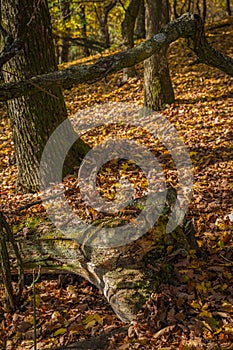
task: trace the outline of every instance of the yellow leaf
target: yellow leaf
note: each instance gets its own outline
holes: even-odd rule
[[[67,329],[66,331],[66,328],[62,328],[58,329],[58,330],[54,332],[54,336],[63,335],[65,332],[66,334]]]
[[[86,325],[85,328],[91,328],[97,323],[99,324],[103,324],[103,319],[100,315],[96,314],[91,314],[93,315],[87,315],[85,318],[82,322]]]
[[[39,294],[36,294],[35,299],[37,308],[38,307],[39,307],[42,302],[43,302]]]
[[[208,322],[202,321],[203,324],[205,328],[206,328],[211,331],[212,331],[212,330],[211,326],[207,323]]]
[[[88,329],[93,327],[94,325],[95,327],[96,321],[97,320],[92,320],[94,321],[91,321],[87,324],[86,324],[85,328]]]
[[[171,245],[170,244],[167,248],[167,253],[170,254],[173,250],[174,247]]]
[[[190,303],[191,307],[195,308],[194,309],[198,308],[196,309],[201,309],[202,307],[202,303],[200,301],[196,301],[194,300]]]
[[[206,310],[204,310],[200,312],[199,315],[199,316],[204,317],[211,318],[212,316],[212,314]]]

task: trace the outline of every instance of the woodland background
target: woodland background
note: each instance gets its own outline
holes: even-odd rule
[[[36,305],[37,331],[37,349],[68,349],[69,344],[77,343],[72,349],[184,349],[233,349],[233,275],[232,204],[233,150],[232,112],[233,108],[232,78],[218,70],[199,63],[194,55],[184,44],[184,40],[180,39],[169,47],[168,56],[171,76],[176,100],[171,104],[164,105],[161,112],[174,125],[189,149],[193,165],[194,179],[193,196],[187,215],[195,219],[197,243],[205,254],[200,258],[192,249],[186,257],[175,257],[172,261],[177,284],[163,283],[160,293],[152,293],[143,309],[129,325],[118,319],[98,289],[77,275],[51,272],[42,273],[28,269],[25,276],[25,283],[18,308],[12,311],[7,300],[3,283],[0,289],[0,349],[33,349],[34,325],[33,304]],[[77,63],[83,64],[95,62],[100,58],[124,49],[122,34],[122,24],[129,1],[48,1],[52,23],[54,41],[60,70]],[[16,191],[17,166],[15,160],[13,140],[6,105],[1,102],[1,209],[13,231],[15,237],[27,239],[45,228],[46,213],[40,201],[39,193],[24,193]],[[130,102],[143,106],[143,63],[136,66],[137,74],[125,80],[123,72],[110,75],[106,79],[64,90],[65,101],[69,116],[82,109],[107,102]],[[170,1],[170,15],[172,19],[187,11],[199,13],[205,20],[205,30],[208,41],[219,50],[232,57],[233,22],[230,1],[181,1]],[[74,173],[65,179],[65,186],[70,199],[81,215],[86,215],[88,219],[96,217],[96,213],[85,209],[80,203],[77,193],[73,190],[76,185],[76,177]],[[111,199],[111,187],[119,170],[114,164],[100,174],[100,192]],[[85,141],[92,147],[117,132],[104,127],[100,130],[94,130],[85,135]],[[144,144],[153,148],[153,140],[135,130],[135,137],[142,139]],[[140,26],[136,21],[134,40],[136,44],[144,40],[145,33],[136,31]],[[134,180],[135,187],[144,189],[144,180],[139,174]],[[174,173],[168,170],[167,181],[176,186]],[[16,271],[12,271],[12,286],[17,289]],[[39,277],[35,284],[36,289],[33,293],[33,279],[38,272]],[[172,249],[167,246],[168,257]],[[123,167],[121,174],[128,169]]]

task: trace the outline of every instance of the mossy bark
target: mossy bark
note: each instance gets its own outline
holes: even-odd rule
[[[144,102],[145,106],[152,110],[159,110],[163,109],[166,104],[171,104],[174,100],[174,93],[170,77],[168,61],[167,54],[167,47],[165,46],[157,53],[156,53],[144,62]],[[146,10],[147,32],[147,37],[148,39],[160,31],[162,27],[168,23],[169,19],[169,8],[167,0],[146,0]]]
[[[23,80],[17,82],[4,84],[0,85],[0,101],[5,101],[26,95],[32,95],[42,90],[47,90],[55,86],[61,86],[64,88],[70,88],[86,82],[94,82],[103,78],[110,74],[117,72],[126,67],[132,67],[150,57],[154,54],[159,52],[164,47],[169,47],[170,44],[180,38],[186,38],[188,46],[192,49],[202,63],[219,69],[230,76],[233,76],[233,59],[213,48],[206,39],[203,28],[203,24],[200,17],[194,14],[187,13],[164,26],[156,35],[130,50],[99,59],[94,64],[86,65],[75,65],[63,70],[35,76],[29,79]],[[14,42],[7,53],[0,54],[0,65],[8,59],[8,57],[14,55],[16,42]]]
[[[38,190],[38,175],[41,156],[46,143],[48,139],[57,126],[67,118],[67,113],[63,97],[61,88],[56,85],[47,89],[40,89],[32,96],[26,96],[13,99],[7,102],[10,119],[12,128],[18,171],[17,185],[18,189],[29,192]],[[25,0],[5,0],[2,9],[3,22],[7,30],[15,37],[18,35],[24,36],[24,42],[23,47],[19,54],[17,55],[4,65],[3,75],[5,83],[14,83],[22,80],[26,80],[38,74],[44,74],[58,70],[54,49],[49,12],[45,1]],[[66,164],[67,168],[66,171],[76,162],[74,153],[71,152],[69,160]],[[76,148],[76,154],[84,155],[85,151],[85,144],[79,140],[80,149]],[[54,151],[59,155],[59,149],[55,149]]]

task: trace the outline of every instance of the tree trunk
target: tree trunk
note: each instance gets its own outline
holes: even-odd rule
[[[171,104],[174,100],[174,93],[171,81],[169,72],[169,68],[167,56],[167,47],[163,47],[158,54],[154,55],[144,62],[144,103],[146,107],[152,110],[159,110],[163,109],[166,104]],[[147,39],[158,33],[161,28],[169,21],[169,5],[167,0],[146,0],[146,10],[147,32]]]
[[[102,14],[98,12],[97,8],[96,7],[96,12],[97,18],[100,24],[100,27],[103,39],[105,41],[105,45],[108,49],[110,46],[110,40],[108,24],[108,17],[110,12],[115,6],[117,2],[117,0],[111,0],[110,3],[105,6],[104,7],[103,12]]]
[[[13,83],[0,84],[0,101],[5,101],[23,96],[32,96],[42,90],[45,91],[55,86],[61,86],[64,88],[70,88],[86,82],[95,82],[96,79],[100,80],[108,75],[119,71],[124,68],[133,66],[141,62],[155,54],[160,52],[163,47],[167,47],[173,42],[180,38],[185,38],[188,46],[198,57],[200,62],[216,68],[233,77],[233,59],[217,50],[210,45],[206,39],[201,18],[197,15],[186,13],[162,28],[160,32],[155,35],[150,39],[133,48],[133,49],[100,59],[93,64],[83,66],[81,65],[74,65],[70,68],[42,75],[38,75],[28,79],[24,79]],[[9,56],[11,57],[15,55],[17,42],[13,41],[13,43],[4,49],[0,56],[0,66],[8,60]]]
[[[182,224],[170,233],[165,233],[168,220],[176,199],[174,188],[169,188],[167,192],[165,206],[155,225],[145,234],[127,244],[115,247],[99,247],[94,245],[96,236],[102,227],[113,227],[124,225],[124,220],[119,218],[92,224],[88,231],[83,232],[78,224],[72,237],[62,235],[48,221],[46,233],[46,222],[36,228],[32,234],[28,233],[27,240],[18,238],[24,261],[24,271],[41,265],[42,272],[48,270],[63,270],[77,273],[97,286],[103,293],[115,312],[121,320],[128,322],[134,319],[152,291],[158,292],[162,283],[175,283],[176,279],[173,269],[173,263],[175,259],[187,257],[190,248],[199,253],[194,234],[195,230],[192,222],[184,219]],[[136,199],[130,210],[136,206]]]
[[[226,0],[226,9],[228,16],[231,16],[232,12],[231,11],[231,6],[230,2],[232,2],[230,0]]]
[[[60,63],[67,62],[68,62],[69,58],[69,52],[70,44],[68,38],[69,36],[70,38],[70,30],[71,29],[67,28],[66,23],[70,21],[71,17],[70,9],[70,5],[69,1],[61,1],[60,5],[61,7],[62,18],[65,29],[65,35],[62,39],[62,44],[60,58]]]
[[[60,87],[52,86],[48,91],[39,88],[33,96],[27,96],[18,98],[8,101],[8,109],[12,127],[15,151],[18,169],[17,186],[19,190],[35,192],[34,191],[38,190],[38,173],[41,156],[48,139],[57,126],[67,118],[67,114],[62,92]],[[49,12],[45,1],[41,2],[34,0],[6,0],[3,5],[2,12],[3,19],[8,31],[15,37],[19,24],[26,31],[25,40],[23,47],[19,54],[6,63],[4,67],[4,81],[7,83],[14,83],[24,79],[28,79],[35,75],[49,73],[57,70],[56,58],[53,44]],[[77,156],[74,151],[70,153],[68,162],[65,166],[67,171],[77,160]],[[85,144],[79,140],[80,150],[80,154],[84,155]],[[59,157],[59,148],[55,150]],[[72,130],[71,124],[67,128]]]
[[[203,24],[204,22],[205,24],[207,12],[207,5],[206,0],[203,0],[202,13]]]
[[[122,29],[123,45],[126,50],[133,48],[134,44],[134,29],[137,16],[139,11],[140,5],[141,0],[131,0],[129,5],[125,13],[125,15],[124,19],[122,23]],[[123,83],[127,81],[129,77],[132,77],[136,75],[136,72],[135,67],[128,67],[124,69],[123,70],[123,80],[122,78]]]
[[[1,278],[4,284],[6,291],[10,307],[13,310],[15,310],[18,302],[19,302],[23,289],[24,285],[24,279],[23,262],[19,250],[19,248],[16,242],[12,231],[2,212],[0,212],[0,266]],[[7,246],[10,245],[14,256],[17,262],[18,276],[18,287],[16,291],[13,289],[11,271],[11,266],[9,254],[9,250]]]
[[[173,0],[171,10],[171,17],[173,20],[177,18],[178,18],[177,5],[177,0]]]
[[[144,0],[140,0],[140,5],[138,15],[136,20],[135,31],[135,35],[137,39],[145,39],[146,35],[145,22],[145,4]]]
[[[86,20],[85,7],[84,5],[80,5],[80,11],[79,15],[81,22],[81,34],[84,39],[84,41],[87,37],[87,31],[86,29],[87,25]],[[85,56],[89,56],[90,54],[89,48],[88,47],[84,45],[83,48],[83,52]]]
[[[195,1],[193,0],[188,0],[187,11],[189,12],[193,12],[194,10],[195,5]]]

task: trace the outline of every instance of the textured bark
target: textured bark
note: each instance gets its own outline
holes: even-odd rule
[[[73,239],[63,235],[48,223],[47,234],[44,222],[40,231],[39,228],[33,230],[32,234],[28,233],[26,241],[18,232],[18,242],[21,248],[25,271],[40,265],[43,271],[54,270],[62,270],[77,273],[97,286],[102,292],[120,319],[127,322],[132,320],[143,305],[152,291],[157,292],[162,283],[174,283],[176,278],[173,269],[173,260],[189,255],[189,248],[198,250],[194,235],[195,229],[191,222],[184,221],[171,233],[166,233],[166,227],[171,210],[174,205],[176,198],[174,189],[170,188],[167,192],[166,202],[162,212],[156,224],[146,234],[126,245],[117,247],[98,248],[84,243],[80,244]],[[72,235],[78,237],[85,235],[85,242],[95,242],[95,237],[102,225],[114,227],[125,223],[118,218],[111,221],[103,221],[99,223],[93,223],[89,230],[83,233],[78,224]]]
[[[167,48],[165,45],[159,52],[153,55],[148,59],[144,63],[144,102],[145,106],[152,110],[161,110],[167,104],[171,104],[174,100],[174,93],[170,77],[168,61],[167,54]],[[161,28],[169,21],[169,5],[167,0],[146,0],[146,10],[147,32],[147,39],[158,33]]]
[[[113,55],[99,60],[95,63],[91,65],[80,66],[75,65],[70,68],[64,70],[37,76],[12,83],[4,84],[0,85],[0,101],[4,101],[26,95],[32,95],[42,90],[46,91],[54,86],[61,86],[64,88],[69,88],[87,82],[93,82],[105,77],[109,74],[117,72],[126,67],[133,66],[148,58],[155,53],[158,53],[163,47],[167,47],[173,42],[180,38],[186,38],[188,46],[194,51],[199,58],[201,62],[221,70],[228,75],[233,76],[233,59],[217,50],[210,45],[206,39],[203,29],[201,19],[198,15],[186,14],[171,22],[160,30],[156,35],[130,50]]]
[[[67,114],[65,105],[60,87],[52,86],[49,90],[37,89],[36,93],[31,96],[25,96],[8,101],[8,109],[12,127],[15,151],[18,168],[18,172],[17,183],[18,189],[26,191],[36,191],[38,188],[38,174],[40,159],[46,143],[49,137],[59,124],[67,118]],[[39,74],[45,74],[57,70],[55,54],[52,38],[49,13],[45,2],[40,2],[28,0],[6,0],[2,9],[2,16],[7,29],[14,37],[16,33],[19,21],[23,21],[24,25],[27,30],[22,50],[4,66],[4,82],[15,85],[20,81]],[[78,156],[75,156],[71,151],[69,158],[70,164],[66,163],[68,169]],[[84,155],[84,143],[80,140],[80,154]],[[59,148],[54,151],[59,155]]]

